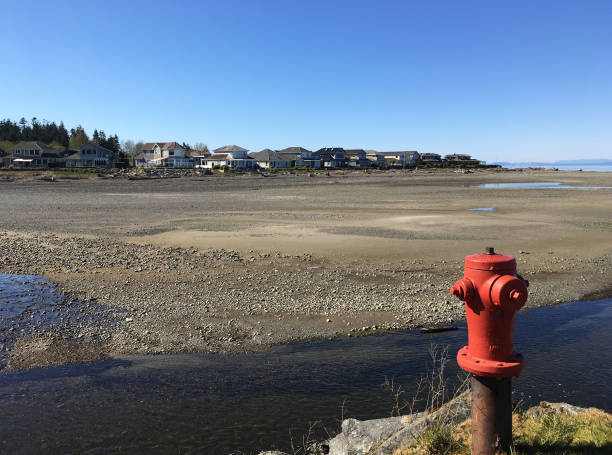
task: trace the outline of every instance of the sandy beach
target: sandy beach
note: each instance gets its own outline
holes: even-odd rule
[[[0,176],[0,273],[38,274],[56,283],[74,304],[85,300],[84,312],[107,308],[118,310],[118,323],[100,326],[92,323],[72,327],[69,335],[58,329],[30,334],[17,342],[9,361],[12,369],[75,360],[110,355],[199,351],[228,353],[265,349],[277,343],[326,337],[351,336],[462,320],[463,304],[448,294],[449,287],[462,275],[464,257],[490,246],[517,258],[519,272],[531,283],[527,308],[612,295],[612,189],[578,189],[478,188],[483,183],[555,182],[575,186],[612,186],[612,173],[564,172],[545,170],[505,171],[481,170],[466,174],[449,171],[381,171],[283,175],[207,176],[132,181],[125,178],[100,178],[47,181],[23,174]],[[494,211],[468,210],[487,207]],[[57,344],[58,337],[71,340]]]

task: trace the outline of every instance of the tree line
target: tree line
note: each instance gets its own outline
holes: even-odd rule
[[[5,141],[16,143],[24,141],[37,141],[49,145],[54,148],[76,150],[89,141],[93,142],[114,152],[122,157],[138,153],[142,148],[144,142],[140,141],[127,140],[120,142],[117,134],[108,135],[102,130],[95,129],[90,137],[81,125],[67,130],[62,121],[58,124],[44,120],[40,121],[35,117],[29,121],[22,117],[18,122],[8,119],[0,120],[0,142]],[[182,147],[189,151],[208,152],[207,144],[200,142],[196,143],[192,146],[183,142]]]
[[[119,141],[118,135],[108,135],[102,130],[95,129],[91,138],[87,134],[81,125],[68,131],[62,122],[58,124],[44,120],[40,121],[35,117],[28,122],[23,116],[17,123],[9,119],[0,120],[0,141],[20,142],[25,141],[36,141],[44,143],[56,148],[60,148],[76,150],[89,141],[93,142],[116,153],[121,152],[121,145]]]

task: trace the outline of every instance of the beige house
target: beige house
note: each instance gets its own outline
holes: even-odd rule
[[[47,168],[51,165],[62,165],[64,161],[64,153],[39,142],[32,141],[23,142],[12,147],[8,155],[5,159],[6,164],[16,169],[24,169],[31,168],[40,169]]]
[[[386,162],[390,165],[409,166],[413,166],[417,164],[420,158],[420,154],[416,151],[391,151],[387,152],[376,152],[388,161]]]
[[[272,168],[292,168],[292,160],[293,156],[279,153],[270,149],[264,149],[263,151],[250,153],[249,156],[254,159],[257,166],[261,168],[267,169]]]
[[[156,142],[152,143],[147,143],[143,145],[141,151],[133,157],[133,165],[136,167],[153,167],[176,168],[193,168],[193,162],[186,153],[184,148],[176,142]]]

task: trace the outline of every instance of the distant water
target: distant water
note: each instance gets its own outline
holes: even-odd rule
[[[501,163],[503,167],[508,168],[521,168],[534,167],[555,168],[564,171],[577,171],[579,170],[591,172],[612,172],[612,165],[572,164],[539,163]]]
[[[576,189],[583,190],[606,189],[612,188],[612,186],[581,186],[567,185],[556,182],[523,182],[519,183],[493,183],[473,185],[473,187],[482,188],[509,189],[515,188],[517,189],[521,188],[526,189]],[[482,210],[487,208],[476,208],[470,210]]]

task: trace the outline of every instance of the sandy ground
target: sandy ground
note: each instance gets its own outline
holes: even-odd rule
[[[487,245],[517,257],[519,272],[531,282],[528,308],[612,294],[612,189],[507,189],[474,187],[481,183],[554,182],[579,186],[612,186],[612,173],[536,171],[479,171],[467,175],[446,171],[393,171],[382,173],[349,173],[275,176],[210,176],[154,180],[101,179],[42,181],[26,177],[0,183],[0,247],[0,273],[38,273],[57,283],[71,297],[120,310],[122,321],[110,327],[81,326],[76,339],[104,345],[103,351],[115,354],[192,351],[233,352],[262,349],[277,343],[323,337],[347,336],[454,321],[463,318],[462,304],[448,296],[448,288],[462,275],[463,256],[483,251]],[[30,366],[27,350],[17,353],[24,366]],[[494,211],[469,211],[478,207],[493,207]],[[21,342],[18,346],[32,346],[33,342]]]

